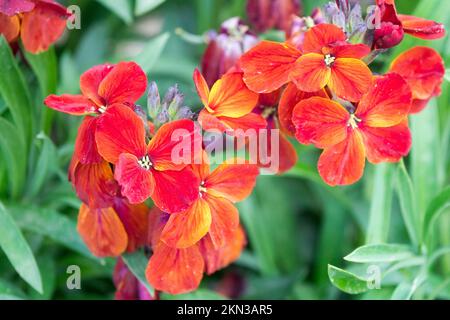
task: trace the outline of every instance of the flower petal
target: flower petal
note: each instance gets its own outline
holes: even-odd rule
[[[96,143],[95,138],[98,117],[86,116],[83,120],[81,124],[78,129],[78,133],[75,144],[74,153],[80,163],[84,164],[95,163],[99,163],[104,161],[98,152]]]
[[[308,30],[305,35],[304,43],[302,48],[305,53],[310,53],[314,52],[317,53],[321,53],[323,48],[337,42],[345,41],[346,39],[345,33],[338,26],[331,24],[324,24],[319,24]]]
[[[397,74],[391,73],[384,76],[375,78],[374,84],[366,94],[362,98],[356,110],[355,115],[360,119],[365,126],[378,127],[389,127],[397,124],[407,116],[411,106],[411,92],[409,86],[402,77]]]
[[[242,73],[236,73],[228,73],[221,77],[212,87],[210,92],[207,106],[208,111],[217,116],[224,116],[234,118],[239,118],[251,112],[256,105],[259,97],[257,93],[249,90],[242,79]]]
[[[100,84],[103,80],[115,66],[111,64],[101,64],[103,65],[98,65],[91,68],[82,74],[80,78],[80,87],[82,94],[97,104],[97,106],[103,106],[107,104],[102,97],[100,97],[98,93]]]
[[[354,102],[359,100],[362,96],[362,95],[368,91],[372,83],[372,73],[365,63],[360,60],[351,58],[337,58],[331,68],[331,76],[328,83],[329,88],[339,97],[346,100]]]
[[[169,246],[177,248],[187,248],[197,243],[200,239],[206,235],[210,228],[211,224],[211,212],[208,204],[203,198],[198,198],[187,210],[177,213],[171,214],[169,220],[162,231],[161,240]]]
[[[332,146],[346,139],[347,135],[348,122],[350,115],[344,107],[335,101],[319,97],[314,97],[300,101],[293,110],[293,115],[292,120],[296,128],[296,137],[299,142],[303,144],[313,144],[319,148],[323,148]]]
[[[16,15],[19,13],[28,12],[34,9],[35,5],[36,4],[32,2],[34,1],[26,0],[9,0],[7,1],[4,0],[0,1],[0,13],[5,15],[12,16]]]
[[[291,71],[290,77],[300,90],[308,92],[315,92],[321,90],[329,82],[331,74],[331,70],[325,63],[324,56],[321,54],[314,53],[310,53],[302,56],[298,59],[295,68]]]
[[[272,132],[270,129],[267,136],[267,141],[262,144],[259,140],[258,151],[258,157],[257,155],[258,166],[267,170],[272,173],[278,174],[282,174],[290,169],[296,164],[298,159],[296,150],[292,144],[282,132],[279,133],[278,150],[278,157],[274,158],[275,152],[272,147],[272,142],[271,138]],[[260,150],[264,150],[263,152]]]
[[[162,171],[152,170],[153,176],[155,180],[155,190],[151,197],[157,207],[158,206],[163,212],[172,213],[180,212],[187,209],[199,196],[199,192],[198,188],[200,184],[199,178],[195,176],[191,168],[185,167],[184,169],[177,171],[168,170]]]
[[[218,197],[223,197],[233,202],[241,201],[250,195],[256,183],[256,179],[259,174],[259,171],[257,166],[253,164],[230,164],[226,163],[218,166],[205,180],[204,186],[207,190],[208,194]],[[229,162],[232,163],[239,163],[235,158]]]
[[[115,103],[130,104],[134,104],[145,92],[147,85],[147,78],[143,70],[134,62],[120,62],[109,72],[100,84],[98,91],[99,95],[104,99],[107,105],[110,105]]]
[[[21,28],[21,39],[26,50],[34,54],[36,54],[47,50],[52,44],[58,40],[63,33],[65,29],[68,16],[66,8],[56,2],[38,1],[32,11],[24,13],[22,17]]]
[[[331,186],[352,184],[359,180],[363,174],[365,163],[365,150],[361,134],[356,130],[349,129],[350,132],[345,140],[333,146],[326,148],[322,153],[319,159],[318,166],[319,173],[325,182]]]
[[[113,208],[91,209],[82,203],[80,209],[78,219],[77,229],[87,246],[94,255],[100,257],[113,257],[121,255],[126,249],[128,240],[126,232],[121,221]]]
[[[148,199],[153,193],[155,186],[155,180],[151,171],[145,169],[139,165],[137,156],[127,153],[121,153],[115,167],[114,177],[118,182],[121,187],[121,193],[133,204],[141,203]]]
[[[129,153],[134,155],[139,159],[143,157],[147,154],[147,146],[145,140],[145,129],[144,124],[140,117],[134,113],[131,109],[125,106],[117,104],[108,108],[106,112],[101,116],[97,122],[96,139],[98,150],[104,159],[114,164],[118,161],[120,154],[125,153]]]
[[[442,58],[436,50],[426,47],[414,47],[399,55],[391,64],[390,71],[400,74],[407,82],[411,89],[414,99],[426,100],[433,96],[442,83],[445,72],[444,62]]]
[[[181,249],[172,248],[161,242],[157,246],[152,255],[146,270],[146,277],[150,284],[157,290],[163,291],[172,294],[179,294],[188,292],[194,290],[198,287],[203,276],[204,268],[204,261],[200,252],[197,246]]]
[[[83,115],[95,113],[98,107],[91,101],[85,97],[81,95],[76,95],[64,94],[59,96],[51,94],[44,100],[44,104],[48,107],[57,111],[73,115]]]
[[[371,51],[370,47],[364,44],[345,44],[341,45],[333,46],[330,50],[330,52],[334,57],[339,58],[351,58],[360,59],[368,55]]]
[[[294,47],[288,44],[269,41],[263,41],[257,45],[242,56],[240,60],[240,66],[244,73],[243,79],[247,86],[253,91],[260,93],[266,93],[274,91],[289,82],[289,74],[294,67],[296,61],[302,53]]]
[[[434,21],[421,18],[413,16],[399,14],[398,17],[402,24],[404,32],[411,35],[421,39],[432,40],[441,38],[445,36],[445,28],[443,24]]]
[[[361,130],[364,141],[368,161],[372,163],[389,162],[396,162],[408,154],[411,147],[412,140],[410,131],[409,131],[407,118],[401,122],[401,123],[391,127],[376,128],[374,127],[362,127]]]
[[[230,133],[238,135],[240,134],[239,131],[244,132],[248,130],[255,130],[256,132],[260,129],[266,128],[267,124],[266,120],[260,115],[254,113],[251,113],[239,118],[219,117],[220,122],[228,129],[226,130],[237,131],[235,132],[230,132]]]
[[[4,14],[0,13],[0,32],[5,38],[8,43],[10,43],[14,41],[18,38],[20,31],[20,20],[18,16],[16,15],[10,17]]]
[[[214,196],[208,193],[202,195],[208,204],[211,211],[211,216],[212,218],[209,232],[213,245],[217,249],[223,247],[227,242],[231,241],[236,229],[239,224],[239,213],[236,207],[228,199]]]
[[[196,87],[197,92],[204,106],[209,109],[208,101],[209,99],[209,95],[210,93],[208,85],[205,79],[198,69],[195,69],[194,72],[193,77],[194,83]],[[213,110],[208,110],[211,111]]]

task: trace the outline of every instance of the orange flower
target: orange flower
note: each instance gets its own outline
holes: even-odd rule
[[[288,44],[283,44],[272,42],[263,42],[252,49],[241,58],[241,67],[244,73],[244,80],[250,89],[262,93],[272,92],[292,80],[300,90],[307,92],[317,92],[326,86],[340,98],[352,101],[358,101],[369,88],[372,81],[372,73],[365,63],[360,60],[370,52],[370,48],[363,44],[347,44],[345,34],[339,27],[329,24],[319,24],[306,32],[303,47],[303,56],[300,51]]]
[[[443,81],[445,70],[443,59],[434,49],[426,47],[414,47],[400,54],[392,63],[389,71],[394,72],[402,76],[409,85],[412,92],[413,101],[410,113],[416,113],[424,109],[432,97],[440,95],[441,91],[441,85]]]
[[[9,43],[14,42],[20,34],[23,44],[26,50],[34,54],[47,50],[52,44],[58,40],[64,31],[68,17],[69,17],[65,7],[52,0],[0,0],[0,33],[5,35],[6,39]]]
[[[214,84],[210,90],[205,80],[199,71],[196,69],[193,76],[198,94],[205,108],[199,114],[198,120],[204,130],[219,130],[223,132],[230,130],[243,129],[241,130],[265,128],[266,124],[263,118],[251,112],[258,101],[258,95],[248,89],[242,79],[242,74],[238,72],[227,73],[218,80]]]
[[[293,119],[296,129],[296,137],[302,144],[313,144],[317,147],[324,149],[319,159],[318,166],[319,172],[326,183],[332,186],[352,184],[361,178],[364,169],[366,156],[370,163],[395,162],[409,153],[411,142],[411,136],[408,126],[407,117],[411,104],[411,93],[407,84],[401,76],[392,73],[385,76],[376,78],[374,86],[364,95],[354,111],[348,110],[340,104],[331,100],[318,97],[313,97],[298,103],[293,112]],[[348,109],[354,109],[353,104]]]

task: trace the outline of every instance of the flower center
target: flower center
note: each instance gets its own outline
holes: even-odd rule
[[[202,194],[203,193],[207,192],[207,188],[203,185],[205,185],[205,181],[201,181],[201,183],[199,187],[199,193],[201,198]]]
[[[138,160],[139,165],[146,170],[150,170],[151,166],[152,166],[152,162],[150,160],[149,156],[147,155],[142,158]]]
[[[276,112],[276,108],[274,107],[265,107],[262,112],[261,115],[262,117],[266,119],[268,118]]]
[[[358,123],[362,122],[360,121],[362,120],[358,118],[354,115],[356,114],[351,113],[353,114],[350,114],[350,117],[348,121],[347,126],[349,126],[353,129],[359,128],[358,127]]]
[[[330,54],[326,54],[324,60],[327,67],[329,67],[335,62],[336,58]]]
[[[103,105],[99,107],[98,110],[99,113],[103,114],[106,110],[107,109],[106,106]]]

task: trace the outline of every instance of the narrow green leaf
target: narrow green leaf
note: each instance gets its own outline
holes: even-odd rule
[[[391,207],[392,203],[393,181],[393,165],[386,163],[376,165],[375,172],[374,185],[371,200],[371,204],[369,216],[369,221],[366,238],[366,244],[372,244],[383,243],[387,241],[390,223]]]
[[[153,10],[160,5],[166,1],[164,0],[136,0],[135,9],[135,14],[136,16],[140,16],[145,14]]]
[[[450,82],[450,69],[448,69],[450,68],[446,69],[445,73],[445,77],[446,81]]]
[[[410,300],[412,295],[412,284],[408,282],[403,282],[399,284],[394,291],[391,297],[391,300]]]
[[[400,204],[402,214],[404,222],[410,238],[415,247],[417,247],[421,238],[421,225],[420,218],[414,193],[412,182],[402,159],[399,164],[397,170],[397,179],[396,188]]]
[[[403,260],[412,257],[413,253],[409,246],[396,244],[375,244],[369,245],[362,246],[356,249],[344,258],[345,260],[358,263],[374,263],[393,262]]]
[[[123,254],[122,257],[124,261],[130,270],[136,277],[147,289],[152,296],[154,295],[154,289],[148,282],[145,275],[145,271],[147,267],[148,262],[148,258],[146,256],[143,251],[134,251],[136,252]]]
[[[339,289],[349,294],[359,294],[368,291],[369,289],[367,280],[364,279],[352,273],[342,269],[336,267],[332,265],[328,265],[328,275],[331,283]]]
[[[140,54],[137,55],[133,60],[141,66],[141,67],[146,73],[150,72],[165,48],[166,44],[170,37],[170,34],[167,32],[149,40]]]
[[[161,300],[227,300],[227,298],[217,292],[206,289],[199,289],[195,291],[190,293],[175,295],[166,294],[162,293],[161,296]]]
[[[43,290],[41,277],[35,258],[29,246],[15,222],[2,203],[0,201],[0,246],[5,253],[14,268],[21,277],[36,290],[42,294]]]
[[[444,190],[437,195],[430,203],[426,211],[424,219],[424,230],[425,238],[427,238],[432,230],[433,225],[440,215],[444,210],[446,208],[450,207],[450,186],[447,186]]]
[[[125,23],[130,25],[133,20],[132,10],[131,5],[131,1],[125,0],[113,0],[115,1],[107,0],[96,0],[103,5],[125,22]]]

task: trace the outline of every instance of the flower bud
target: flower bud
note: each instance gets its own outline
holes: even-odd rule
[[[249,0],[247,3],[247,15],[254,29],[260,33],[273,28],[287,32],[289,29],[292,21],[292,17],[300,14],[301,8],[300,0]]]
[[[387,49],[393,47],[397,45],[403,40],[404,34],[403,28],[399,25],[395,24],[391,22],[381,22],[380,27],[374,30],[374,36],[373,45],[375,49]]]
[[[286,33],[286,37],[287,41],[296,47],[300,49],[303,43],[305,34],[308,29],[318,24],[325,22],[322,12],[319,8],[315,8],[312,13],[311,16],[305,17],[294,16],[292,20],[291,27]]]

